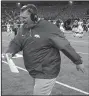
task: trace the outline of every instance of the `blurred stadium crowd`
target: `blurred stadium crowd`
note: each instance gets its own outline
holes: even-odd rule
[[[2,1],[1,4],[2,4],[1,6],[1,10],[2,14],[1,15],[2,31],[8,31],[7,28],[9,26],[11,30],[15,27],[15,29],[20,27],[20,21],[19,17],[20,9],[24,4],[32,3],[36,5],[38,9],[38,13],[39,19],[43,19],[48,20],[48,21],[54,23],[52,24],[56,24],[59,29],[64,32],[67,30],[71,30],[73,33],[75,37],[77,33],[81,34],[80,37],[82,37],[84,32],[88,32],[89,30],[89,2],[87,1],[83,2],[85,1],[75,1],[71,2],[67,1],[58,1],[60,2],[56,1],[55,2],[51,1],[43,1],[27,2],[18,2],[12,1],[14,2],[9,1],[5,2],[7,1]]]

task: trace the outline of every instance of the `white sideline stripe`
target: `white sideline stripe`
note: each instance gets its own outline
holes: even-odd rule
[[[15,73],[19,73],[19,72],[15,64],[11,58],[10,60],[7,54],[6,55],[6,56],[10,70],[11,70],[11,72]]]
[[[19,54],[15,54],[15,56],[11,58],[16,58],[23,57],[23,55]],[[2,58],[4,58],[4,55],[2,53]]]
[[[89,43],[89,42],[84,41],[80,40],[82,41],[77,41],[69,39],[68,40],[68,41],[73,42],[81,43],[79,42],[84,43]]]
[[[56,83],[66,87],[74,90],[78,91],[87,95],[89,95],[89,93],[79,89],[68,85],[60,82],[56,81]]]
[[[14,58],[23,57],[23,55],[15,54],[18,56],[16,57],[12,57]],[[78,53],[87,55],[88,53],[89,55],[89,53],[77,52]]]
[[[77,52],[78,53],[88,55],[89,53]]]
[[[87,95],[89,95],[89,93],[79,89],[74,87],[69,86],[69,85],[56,81],[57,84],[64,86],[68,88],[72,89],[81,93],[83,93]],[[16,66],[17,68],[22,70],[26,72],[28,72],[26,69]],[[3,61],[2,60],[3,63],[8,64],[7,62]]]
[[[17,59],[19,57],[24,57],[20,54],[16,54]]]
[[[17,68],[22,70],[28,72],[27,70],[18,66],[16,66]],[[6,61],[2,61],[3,63],[8,64]]]

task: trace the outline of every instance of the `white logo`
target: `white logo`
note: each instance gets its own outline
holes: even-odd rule
[[[35,33],[34,37],[39,38],[40,38],[40,35],[36,34]]]

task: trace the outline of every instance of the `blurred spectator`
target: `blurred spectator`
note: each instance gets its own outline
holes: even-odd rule
[[[40,3],[38,6],[38,16],[41,18],[45,18],[47,20],[51,20],[51,22],[55,23],[54,20],[62,19],[63,21],[65,20],[64,24],[64,28],[67,30],[72,30],[71,21],[73,18],[82,18],[86,15],[85,14],[89,8],[89,5],[87,4],[77,4],[79,5],[75,4],[72,4],[71,6],[67,4],[65,5],[63,5],[59,3],[58,4],[54,5],[56,4],[50,5],[51,4],[47,5],[42,5],[42,7]],[[2,5],[2,24],[4,25],[9,21],[7,20],[11,20],[11,22],[12,22],[17,19],[19,18],[17,18],[19,15],[19,10],[17,5],[16,4],[15,2],[12,6],[9,6],[10,3],[7,3],[9,4],[5,4],[7,5],[5,6]],[[84,30],[88,30],[88,27],[86,27],[86,25],[82,26],[84,27]],[[57,26],[59,27],[59,24],[57,23],[58,25]],[[87,25],[87,26],[88,26],[88,22]]]
[[[65,32],[64,23],[62,23],[64,22],[60,23],[60,30],[63,32]]]
[[[84,34],[83,31],[83,22],[81,18],[79,21],[77,20],[74,21],[73,28],[72,27],[73,36],[76,37],[74,36],[82,38]]]
[[[12,31],[13,29],[14,35],[15,36],[17,35],[18,27],[19,29],[18,24],[16,21],[15,21],[14,20]]]
[[[7,26],[7,33],[10,33],[8,34],[12,33],[12,30],[11,25],[8,21]]]
[[[89,33],[89,20],[88,18],[86,24],[87,30]]]
[[[56,26],[59,28],[60,27],[60,23],[62,23],[62,20],[58,19],[56,22]]]
[[[65,21],[64,24],[64,28],[67,30],[72,30],[71,23],[71,19],[69,19]]]

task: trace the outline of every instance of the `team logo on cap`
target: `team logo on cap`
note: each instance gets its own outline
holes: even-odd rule
[[[35,33],[34,37],[39,38],[40,38],[40,35],[36,34]]]

